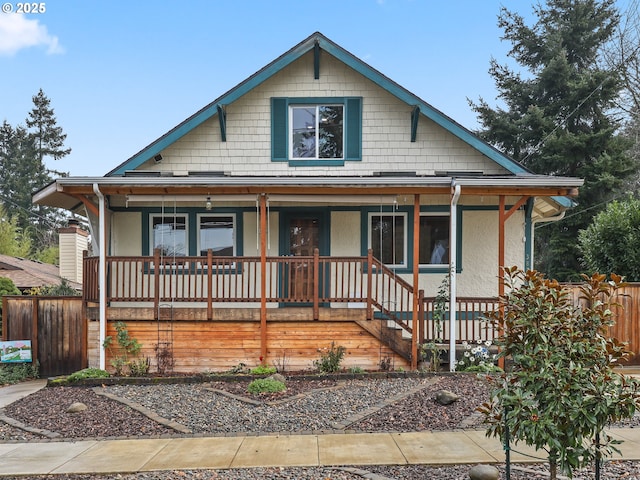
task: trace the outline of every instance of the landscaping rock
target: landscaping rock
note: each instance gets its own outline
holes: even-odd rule
[[[87,406],[83,403],[79,402],[74,402],[67,408],[66,413],[76,413],[87,410]]]
[[[470,480],[499,480],[500,476],[500,472],[496,467],[489,465],[475,465],[469,472],[469,476]]]
[[[278,373],[276,373],[272,375],[266,378],[276,381],[278,381],[286,385],[286,378],[282,375]]]
[[[441,390],[436,393],[435,398],[437,402],[441,405],[449,405],[453,403],[458,400],[459,400],[460,396],[450,391],[446,390]]]

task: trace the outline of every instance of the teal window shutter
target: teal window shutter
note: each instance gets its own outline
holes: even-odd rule
[[[271,133],[272,155],[272,160],[277,161],[288,161],[288,107],[286,98],[271,98]]]
[[[362,98],[358,97],[350,97],[345,100],[346,111],[345,118],[345,160],[362,160],[361,144],[362,136]]]

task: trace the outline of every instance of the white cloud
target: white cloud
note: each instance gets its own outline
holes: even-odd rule
[[[65,51],[60,45],[57,37],[49,34],[46,26],[39,24],[39,20],[35,19],[27,19],[24,15],[15,13],[0,13],[0,56],[12,56],[22,49],[37,46],[46,46],[48,54],[59,54]]]

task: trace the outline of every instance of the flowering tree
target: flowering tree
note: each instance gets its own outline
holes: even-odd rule
[[[501,308],[490,314],[490,319],[502,334],[495,343],[501,347],[500,354],[510,366],[504,374],[489,379],[492,384],[491,399],[480,408],[489,436],[498,436],[504,441],[506,431],[510,432],[513,439],[547,452],[552,480],[557,478],[558,465],[562,472],[569,474],[602,456],[611,456],[617,443],[602,431],[608,424],[633,415],[640,402],[640,381],[622,376],[613,370],[614,363],[629,356],[624,345],[606,336],[608,327],[612,325],[612,296],[622,284],[622,278],[614,274],[608,283],[603,274],[585,278],[585,283],[581,288],[581,306],[576,306],[565,289],[556,281],[547,279],[541,273],[534,271],[523,272],[514,267],[505,271],[504,279],[508,293],[500,300]]]

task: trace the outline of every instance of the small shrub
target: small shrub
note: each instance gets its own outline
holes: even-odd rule
[[[131,376],[142,376],[147,375],[150,369],[150,361],[148,357],[140,358],[133,360],[129,362],[129,371]]]
[[[0,385],[13,384],[29,379],[37,379],[39,376],[39,364],[36,362],[32,364],[26,363],[10,364],[0,365]]]
[[[116,339],[118,346],[114,349],[112,336],[107,336],[103,343],[103,348],[107,349],[112,353],[113,357],[110,362],[115,371],[116,376],[125,375],[127,367],[132,375],[131,366],[135,363],[139,363],[139,360],[129,360],[133,357],[135,359],[139,354],[142,346],[138,340],[130,336],[125,322],[116,322],[114,326],[116,330]],[[140,367],[140,365],[134,365],[134,369]],[[148,372],[148,366],[146,371]]]
[[[254,380],[249,384],[247,388],[248,392],[253,394],[268,393],[274,393],[281,392],[286,390],[286,386],[283,382],[269,378],[263,378]]]
[[[245,364],[241,362],[237,365],[236,365],[230,369],[227,373],[230,374],[244,374],[248,372],[249,371],[247,368],[246,364]]]
[[[70,383],[76,382],[80,380],[92,378],[107,378],[111,375],[106,371],[101,369],[95,368],[87,368],[82,370],[75,372],[68,376],[67,375],[66,381]]]
[[[276,367],[272,367],[264,365],[260,365],[250,370],[250,373],[254,375],[271,375],[277,372]]]
[[[346,348],[343,346],[336,346],[334,341],[329,349],[320,349],[321,355],[321,359],[313,361],[313,364],[320,373],[333,373],[340,370],[340,365],[346,352]]]
[[[362,368],[358,366],[354,366],[349,369],[349,372],[353,374],[360,374],[365,373],[365,370]]]

